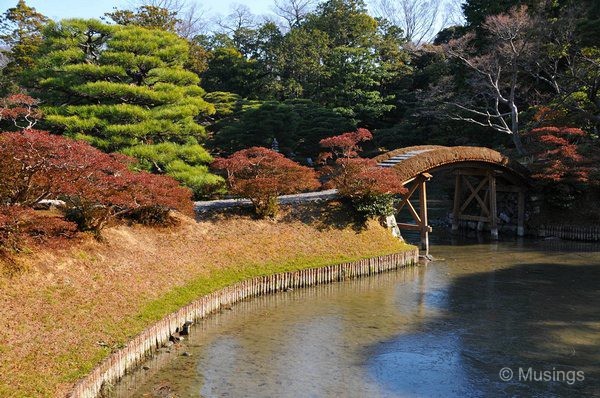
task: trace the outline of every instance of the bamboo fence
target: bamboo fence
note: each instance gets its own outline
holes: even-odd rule
[[[594,226],[587,226],[583,227],[581,226],[559,225],[554,225],[552,226],[542,226],[538,227],[536,235],[540,237],[553,237],[570,240],[589,241],[600,241],[600,225]]]
[[[130,370],[138,366],[167,342],[173,334],[180,332],[186,322],[204,318],[228,306],[247,298],[293,289],[340,281],[358,277],[372,275],[418,263],[419,252],[416,248],[408,251],[318,268],[307,269],[257,277],[234,284],[202,297],[152,325],[130,341],[125,347],[111,354],[88,375],[77,383],[67,396],[73,398],[96,398],[100,393],[104,384],[111,385],[118,381]]]

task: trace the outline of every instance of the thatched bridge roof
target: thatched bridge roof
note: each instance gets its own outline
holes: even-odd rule
[[[503,171],[506,177],[514,183],[521,184],[526,184],[528,179],[528,172],[526,168],[498,152],[488,148],[482,147],[461,146],[451,147],[426,145],[402,148],[388,152],[374,158],[381,167],[392,167],[400,174],[400,178],[406,183],[420,174],[454,166],[494,169]]]

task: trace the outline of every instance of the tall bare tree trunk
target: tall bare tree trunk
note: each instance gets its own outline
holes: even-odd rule
[[[511,121],[512,139],[517,151],[521,155],[525,155],[526,152],[522,144],[521,138],[519,132],[519,116],[517,107],[515,103],[511,102],[510,106],[511,110]]]

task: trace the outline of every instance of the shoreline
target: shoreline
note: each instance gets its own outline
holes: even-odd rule
[[[127,343],[125,347],[113,353],[84,378],[79,381],[66,396],[73,398],[95,398],[100,394],[104,386],[117,382],[129,371],[139,366],[174,335],[185,329],[185,325],[213,314],[223,308],[245,299],[292,289],[342,281],[376,274],[416,264],[419,259],[419,248],[411,248],[405,251],[327,266],[291,271],[264,276],[259,276],[236,283],[199,298],[155,323]]]
[[[336,201],[285,206],[279,221],[255,219],[249,212],[238,210],[205,214],[196,220],[178,215],[178,225],[166,228],[154,228],[135,225],[125,225],[107,228],[102,242],[87,236],[67,248],[42,248],[19,254],[18,259],[22,272],[0,278],[0,312],[5,332],[0,338],[0,352],[5,360],[0,365],[0,371],[4,376],[0,382],[0,396],[23,397],[65,397],[81,379],[86,377],[111,354],[122,348],[150,326],[199,298],[234,284],[257,277],[326,266],[412,250],[410,246],[393,237],[389,230],[377,221],[362,223],[354,219],[346,206]]]

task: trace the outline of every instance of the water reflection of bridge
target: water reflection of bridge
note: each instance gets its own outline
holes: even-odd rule
[[[400,229],[420,231],[422,248],[428,251],[431,228],[428,223],[426,183],[432,179],[432,173],[443,170],[450,170],[455,176],[452,231],[458,230],[460,222],[477,222],[477,227],[481,230],[487,224],[493,238],[498,238],[498,192],[506,192],[516,195],[517,233],[520,237],[524,234],[525,202],[525,191],[528,182],[527,171],[524,167],[498,152],[488,148],[463,146],[455,147],[433,146],[415,146],[395,150],[381,155],[375,158],[380,166],[394,168],[409,191],[402,199],[397,209],[398,213],[404,209],[408,210],[415,223],[397,223]],[[419,207],[417,212],[411,201],[418,190]]]

